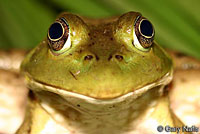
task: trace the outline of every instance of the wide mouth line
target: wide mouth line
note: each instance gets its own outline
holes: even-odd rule
[[[31,77],[31,76],[27,74],[26,77],[28,82],[28,86],[30,86],[30,89],[35,89],[35,90],[39,89],[44,89],[47,91],[52,92],[64,97],[67,97],[80,99],[89,102],[87,103],[107,104],[111,104],[114,102],[120,102],[124,100],[128,97],[132,97],[136,99],[136,98],[140,96],[144,93],[150,89],[154,88],[154,87],[162,85],[166,85],[172,80],[173,70],[173,68],[171,71],[167,73],[160,79],[142,87],[134,91],[129,92],[120,96],[115,97],[111,98],[97,98],[88,96],[74,92],[68,91],[66,89],[56,86],[44,83],[45,82],[41,82],[32,78]],[[38,87],[36,89],[34,87]]]

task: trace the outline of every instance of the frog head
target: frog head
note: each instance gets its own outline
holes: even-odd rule
[[[46,38],[26,56],[21,66],[21,70],[26,77],[28,85],[31,89],[46,90],[64,94],[64,93],[75,94],[87,97],[99,99],[111,99],[115,98],[139,91],[142,89],[148,90],[156,86],[168,84],[172,76],[172,62],[170,58],[167,54],[154,40],[155,31],[150,21],[137,12],[128,12],[119,17],[117,17],[110,19],[88,19],[69,13],[62,13],[49,28]]]

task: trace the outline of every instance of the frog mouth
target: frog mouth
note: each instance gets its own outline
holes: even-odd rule
[[[73,92],[67,90],[56,86],[41,82],[30,77],[30,75],[27,75],[25,76],[28,84],[28,88],[32,89],[34,91],[39,91],[43,90],[51,92],[59,95],[63,97],[64,98],[77,98],[89,102],[87,103],[104,104],[111,104],[114,102],[120,102],[126,99],[127,98],[137,98],[149,90],[155,87],[159,86],[162,88],[171,82],[173,77],[173,69],[170,69],[172,70],[167,73],[160,79],[142,87],[136,90],[117,97],[111,98],[96,98]]]

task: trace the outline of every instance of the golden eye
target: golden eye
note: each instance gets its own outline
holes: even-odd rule
[[[133,45],[138,49],[144,51],[148,51],[153,42],[155,33],[154,30],[154,29],[151,23],[146,19],[140,16],[138,16],[136,20],[134,25],[133,36],[134,42],[133,40]]]
[[[48,43],[53,52],[58,53],[62,53],[66,50],[68,50],[71,46],[70,31],[69,26],[67,22],[64,18],[59,18],[61,19],[56,20],[50,27],[48,31],[48,36],[47,34],[48,42]]]

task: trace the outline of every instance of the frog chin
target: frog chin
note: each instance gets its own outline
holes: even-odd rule
[[[31,89],[38,94],[41,92],[45,92],[52,93],[51,95],[53,95],[53,94],[62,98],[62,103],[67,103],[65,104],[76,109],[80,111],[90,112],[95,113],[95,112],[99,114],[102,113],[99,111],[107,111],[108,113],[113,112],[119,111],[120,109],[124,109],[130,106],[132,102],[142,95],[144,94],[151,89],[158,87],[160,89],[158,89],[161,96],[163,93],[163,87],[171,82],[173,75],[173,70],[172,70],[166,74],[160,79],[141,88],[118,97],[106,99],[95,98],[80,94],[64,90],[64,89],[45,84],[37,81],[33,79],[27,75],[27,82],[30,89]],[[43,96],[42,97],[39,95],[41,99],[42,98],[46,98]],[[47,98],[50,97],[51,99],[51,96],[46,97]]]

